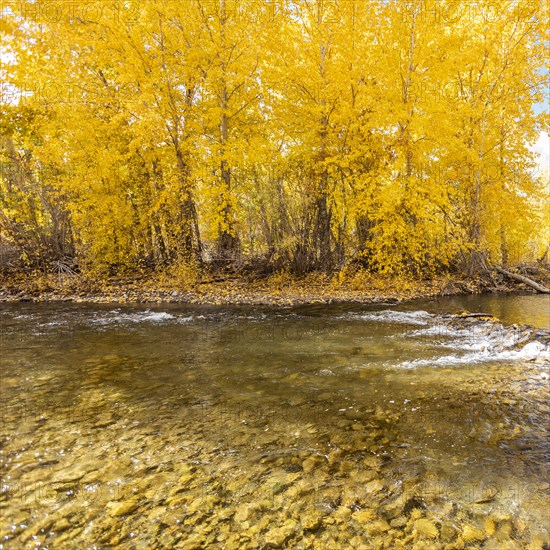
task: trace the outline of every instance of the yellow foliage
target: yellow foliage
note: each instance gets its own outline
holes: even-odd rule
[[[489,18],[481,1],[464,10],[459,2],[324,0],[218,0],[121,2],[92,16],[84,1],[74,2],[71,10],[80,16],[47,17],[41,0],[30,10],[25,2],[8,3],[3,19],[2,49],[10,54],[2,75],[12,95],[2,112],[3,143],[0,194],[2,234],[29,256],[49,241],[52,255],[76,255],[80,264],[101,273],[170,267],[184,287],[196,280],[199,259],[232,261],[240,255],[263,257],[294,272],[334,271],[354,260],[371,275],[417,277],[471,264],[477,253],[494,262],[514,262],[541,257],[549,242],[547,179],[534,172],[535,162],[529,147],[549,125],[549,118],[532,107],[543,99],[548,34],[547,15],[539,4],[492,0]],[[356,272],[357,286],[367,274]],[[67,241],[58,254],[58,239]]]
[[[178,261],[171,266],[167,273],[170,281],[176,284],[179,290],[186,290],[193,289],[200,280],[200,271],[198,266],[193,262],[188,262]]]

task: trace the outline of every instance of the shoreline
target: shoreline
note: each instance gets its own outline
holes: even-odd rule
[[[76,276],[59,278],[54,276],[36,277],[0,278],[0,303],[15,302],[63,302],[119,304],[160,303],[214,305],[294,306],[312,304],[346,303],[355,304],[396,304],[415,299],[496,292],[514,292],[530,290],[525,285],[508,283],[492,286],[482,279],[455,279],[447,277],[421,281],[398,279],[379,279],[371,278],[360,283],[347,281],[338,284],[323,276],[310,276],[302,279],[274,277],[259,279],[234,278],[223,280],[202,281],[191,285],[183,285],[174,280],[156,280],[151,277],[137,279],[121,277],[92,281]]]

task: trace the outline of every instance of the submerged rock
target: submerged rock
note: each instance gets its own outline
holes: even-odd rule
[[[129,514],[137,509],[139,505],[137,499],[131,498],[133,499],[126,500],[118,503],[113,506],[110,511],[110,515],[113,517],[123,516]]]
[[[297,525],[297,521],[290,519],[285,522],[282,527],[275,527],[269,530],[265,535],[265,542],[268,548],[279,548],[283,546],[295,533]]]
[[[383,482],[379,479],[374,479],[374,480],[367,483],[364,487],[365,492],[368,494],[373,494],[377,493],[383,489]]]
[[[420,534],[426,536],[430,538],[436,538],[439,532],[435,524],[431,520],[424,518],[422,518],[415,521],[414,526],[415,531]]]
[[[321,457],[317,456],[311,456],[304,460],[302,464],[303,471],[306,473],[310,472],[315,469],[323,463],[323,459]]]
[[[61,518],[61,519],[55,522],[53,526],[53,530],[56,532],[61,532],[65,531],[71,527],[71,523],[66,519],[68,518]]]
[[[366,524],[372,521],[376,516],[375,512],[367,509],[368,510],[361,510],[357,512],[354,513],[352,517],[358,522],[364,524]]]
[[[440,537],[443,542],[450,542],[455,539],[457,535],[457,531],[451,522],[446,521],[442,523],[441,529],[441,533]]]
[[[486,539],[485,533],[480,529],[474,526],[468,524],[464,526],[462,534],[462,538],[466,543],[475,542],[480,542]]]
[[[322,523],[323,515],[317,510],[306,510],[300,518],[301,525],[303,530],[315,530],[319,528]]]
[[[369,537],[373,537],[377,536],[386,532],[390,529],[390,525],[385,521],[381,519],[369,522],[365,525],[365,530]]]

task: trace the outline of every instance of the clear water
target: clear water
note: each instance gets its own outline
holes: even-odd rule
[[[493,295],[418,301],[398,306],[307,306],[285,309],[242,307],[169,306],[110,306],[71,304],[5,304],[1,305],[0,412],[0,543],[3,548],[362,548],[542,548],[550,542],[548,466],[550,455],[548,432],[550,352],[544,341],[527,341],[525,332],[513,323],[550,327],[550,304],[548,296]],[[467,309],[497,315],[503,323],[456,324],[446,315]]]

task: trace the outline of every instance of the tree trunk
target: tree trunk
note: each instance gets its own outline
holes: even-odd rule
[[[175,145],[178,168],[180,173],[181,189],[182,193],[181,204],[181,217],[180,221],[181,227],[181,241],[180,256],[186,261],[196,261],[200,264],[202,259],[201,254],[201,243],[197,217],[196,207],[189,184],[189,167],[184,158],[176,138],[174,145]]]
[[[550,246],[549,244],[546,248],[544,253],[540,259],[538,259],[538,263],[543,264],[547,263],[548,261],[548,255],[550,250]]]
[[[217,244],[217,252],[221,261],[228,260],[233,260],[237,258],[240,247],[240,241],[237,235],[231,205],[231,169],[225,157],[229,136],[228,97],[227,84],[225,80],[226,68],[225,61],[222,70],[222,78],[220,96],[220,107],[222,112],[220,126],[222,158],[220,167],[221,173],[222,186],[223,190],[221,194],[222,206],[221,212],[222,216],[221,226]],[[226,5],[225,0],[220,0],[220,16],[222,44],[225,44],[225,27],[227,22]]]
[[[317,259],[317,267],[321,270],[327,272],[331,271],[332,265],[331,234],[330,223],[330,212],[328,208],[326,195],[324,194],[316,200],[315,244]]]
[[[496,271],[510,278],[526,284],[541,293],[550,294],[550,289],[549,289],[526,277],[518,274],[513,273],[504,269],[499,266],[495,266]]]

